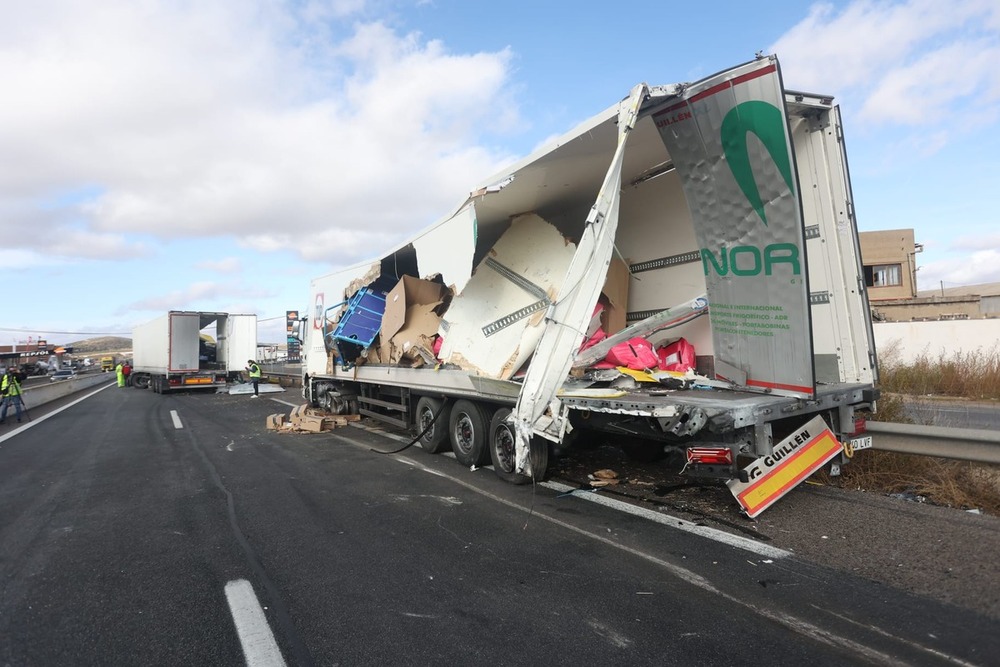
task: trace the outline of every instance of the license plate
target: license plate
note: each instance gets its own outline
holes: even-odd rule
[[[848,446],[854,451],[856,451],[873,448],[872,436],[863,436],[865,437],[854,438],[848,441]]]

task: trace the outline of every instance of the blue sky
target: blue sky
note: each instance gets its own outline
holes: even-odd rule
[[[926,250],[918,256],[920,289],[1000,281],[1000,5],[994,0],[859,2],[678,3],[484,2],[453,0],[212,0],[200,3],[171,0],[40,0],[30,3],[0,0],[0,87],[0,223],[8,295],[0,309],[0,345],[38,336],[61,344],[100,334],[122,334],[170,309],[257,313],[260,342],[283,341],[285,309],[307,309],[309,279],[371,257],[443,216],[481,179],[623,97],[635,83],[665,84],[695,80],[752,58],[757,51],[779,55],[787,88],[833,95],[842,108],[860,230],[913,228]]]

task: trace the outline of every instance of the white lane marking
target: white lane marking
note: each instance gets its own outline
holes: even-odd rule
[[[964,667],[976,667],[976,663],[972,663],[930,647],[897,636],[887,632],[876,626],[859,622],[844,615],[814,604],[811,604],[813,608],[830,614],[835,617],[843,621],[859,627],[864,628],[883,636],[897,641],[940,658],[957,665]]]
[[[295,408],[302,404],[302,402],[294,403],[287,401],[275,398],[270,398],[269,400],[289,406]]]
[[[732,534],[720,530],[698,525],[680,518],[633,505],[625,502],[590,492],[581,492],[573,496],[579,498],[650,520],[658,523],[707,538],[731,546],[749,551],[765,557],[779,559],[791,556],[791,552],[756,541],[752,539]],[[543,482],[539,485],[561,493],[566,493],[577,490],[573,487],[554,482]],[[410,441],[395,434],[372,430],[361,425],[351,424],[382,436],[404,442]],[[440,476],[448,476],[402,457],[398,457],[405,463],[415,465]],[[491,470],[493,466],[483,466]]]
[[[170,413],[173,424],[175,429],[182,429],[183,425],[176,410],[171,410]]]
[[[225,591],[230,610],[233,617],[246,662],[249,667],[261,667],[284,666],[285,663],[251,584],[246,580],[241,579],[228,582],[225,587]]]
[[[702,536],[737,548],[744,549],[765,557],[778,559],[791,556],[791,552],[759,542],[750,538],[732,534],[717,529],[698,525],[689,521],[658,512],[587,491],[585,492],[572,493],[573,497],[592,502],[653,521],[683,531]],[[542,481],[539,485],[561,493],[569,493],[579,490],[574,487],[555,482]]]
[[[23,430],[26,430],[67,409],[91,397],[104,390],[118,386],[114,383],[111,383],[63,406],[38,418],[22,424],[9,433],[0,437],[0,444],[8,439],[13,437]]]

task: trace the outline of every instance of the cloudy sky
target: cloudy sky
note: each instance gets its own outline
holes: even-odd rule
[[[833,95],[843,108],[859,226],[863,230],[913,228],[924,247],[917,279],[922,288],[1000,281],[1000,8],[995,0],[730,3],[669,3],[641,0],[623,5],[538,0],[489,3],[467,0],[36,0],[31,3],[0,0],[0,229],[7,296],[0,306],[0,345],[39,336],[60,344],[99,334],[122,334],[170,309],[257,313],[261,342],[283,341],[285,309],[307,309],[309,279],[378,254],[449,212],[479,180],[625,96],[635,83],[665,84],[698,79],[750,59],[758,50],[779,55],[787,88]]]

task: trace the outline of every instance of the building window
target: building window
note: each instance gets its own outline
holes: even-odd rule
[[[889,264],[887,265],[873,265],[864,267],[865,277],[865,283],[867,287],[877,287],[898,286],[902,286],[901,271],[901,264]]]

